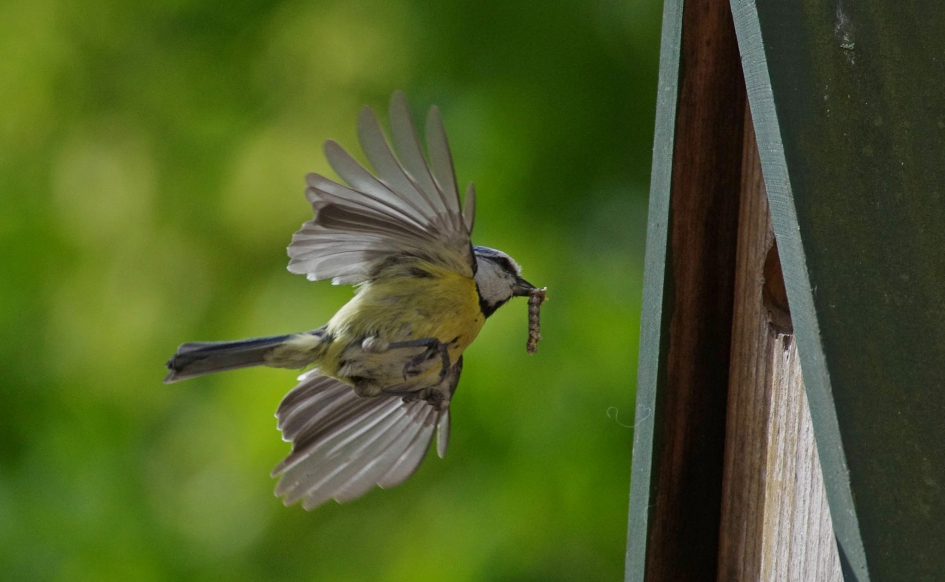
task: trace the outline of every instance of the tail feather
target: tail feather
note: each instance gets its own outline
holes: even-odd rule
[[[310,352],[324,337],[323,328],[311,332],[223,342],[192,342],[181,345],[173,356],[167,361],[166,368],[170,371],[163,382],[170,383],[210,373],[262,365],[302,368],[314,359],[303,352]]]
[[[166,367],[170,371],[164,380],[165,384],[214,372],[254,366],[265,364],[265,356],[291,336],[288,335],[234,341],[218,342],[192,342],[181,345],[173,356],[168,360]]]

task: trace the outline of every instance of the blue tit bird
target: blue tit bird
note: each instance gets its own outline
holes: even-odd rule
[[[377,485],[385,489],[403,482],[418,468],[436,432],[438,455],[445,455],[450,429],[449,406],[462,372],[462,353],[478,335],[486,319],[513,297],[534,295],[538,290],[523,278],[519,265],[502,251],[471,245],[476,193],[471,182],[461,205],[452,159],[441,115],[436,107],[430,109],[426,126],[427,158],[423,153],[404,93],[395,92],[390,103],[391,148],[371,108],[362,108],[358,122],[359,141],[376,174],[371,174],[334,141],[325,142],[326,159],[347,187],[314,173],[306,176],[306,196],[315,214],[291,239],[288,270],[314,281],[330,279],[336,284],[356,284],[356,295],[323,326],[308,332],[227,342],[194,342],[181,345],[167,363],[166,383],[220,371],[253,366],[313,368],[300,376],[298,385],[285,396],[275,413],[284,439],[293,445],[290,453],[271,473],[280,479],[275,491],[287,505],[300,501],[309,510],[332,498],[339,502],[355,499]]]

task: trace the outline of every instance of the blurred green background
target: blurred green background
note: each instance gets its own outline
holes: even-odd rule
[[[656,0],[535,1],[515,0],[234,1],[2,0],[0,12],[0,576],[4,580],[618,580],[622,573],[631,448],[643,250],[661,6]],[[550,287],[539,354],[526,355],[526,302],[520,299],[494,316],[467,353],[465,373],[453,405],[453,441],[445,461],[430,455],[416,475],[400,487],[309,513],[280,504],[267,473],[289,449],[275,429],[274,409],[294,381],[294,372],[267,369],[241,371],[163,386],[163,364],[179,343],[291,332],[320,326],[352,293],[287,273],[284,247],[311,210],[302,195],[305,171],[329,172],[320,147],[329,136],[356,151],[355,116],[364,103],[385,114],[390,93],[403,88],[419,117],[435,102],[443,111],[461,184],[475,180],[480,198],[474,242],[505,249],[523,264],[528,280]]]

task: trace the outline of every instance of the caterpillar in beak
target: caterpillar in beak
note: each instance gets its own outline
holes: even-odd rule
[[[528,354],[535,354],[537,351],[538,343],[541,339],[540,328],[540,307],[543,302],[547,300],[546,292],[548,287],[532,289],[529,294],[528,306],[529,314],[529,333],[526,346]]]

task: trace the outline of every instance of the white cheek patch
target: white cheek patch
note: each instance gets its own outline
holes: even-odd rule
[[[481,261],[479,265],[479,269],[476,275],[476,281],[479,287],[480,294],[485,301],[490,304],[498,303],[511,298],[513,282],[502,269],[490,261]]]

